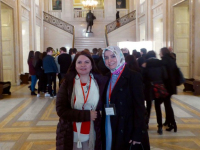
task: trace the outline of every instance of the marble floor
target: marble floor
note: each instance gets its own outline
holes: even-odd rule
[[[39,98],[30,95],[30,92],[27,85],[23,85],[19,86],[11,87],[12,95],[10,96],[4,95],[4,98],[0,100],[0,150],[55,150],[55,136],[56,126],[58,121],[58,117],[55,110],[55,99],[45,98],[43,95]],[[154,107],[153,107],[151,115],[149,134],[150,138],[151,148],[153,150],[200,150],[200,97],[193,96],[192,93],[184,93],[179,90],[179,94],[173,96],[172,102],[178,127],[178,133],[164,131],[163,135],[158,135],[156,131],[157,130],[156,117]],[[162,105],[163,113],[164,115],[164,108]]]

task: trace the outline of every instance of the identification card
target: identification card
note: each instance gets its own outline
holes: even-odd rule
[[[116,113],[115,104],[105,104],[105,111],[106,115],[111,116],[116,115]]]

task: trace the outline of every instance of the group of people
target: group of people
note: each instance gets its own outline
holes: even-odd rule
[[[56,56],[55,58],[52,56],[54,51],[52,47],[48,47],[46,51],[46,52],[41,53],[38,51],[35,52],[30,50],[28,58],[29,73],[31,76],[31,86],[30,91],[31,89],[31,95],[36,95],[38,97],[42,96],[40,94],[41,92],[45,93],[45,96],[53,98],[54,97],[56,97],[56,76],[58,76],[59,81],[59,85],[60,85],[62,80],[67,72],[68,68],[70,67],[71,63],[74,58],[77,51],[75,48],[70,49],[69,54],[67,54],[67,51],[65,47],[61,47],[60,50],[60,55]],[[39,80],[38,85],[38,90],[37,95],[35,92],[35,87],[37,80]],[[53,89],[52,87],[53,84]]]
[[[56,95],[56,75],[58,75],[60,88],[57,94],[56,103],[56,110],[59,117],[59,122],[57,126],[56,146],[58,150],[123,150],[129,149],[140,150],[149,150],[150,148],[148,133],[149,123],[152,102],[154,99],[158,126],[157,134],[162,134],[162,126],[168,126],[167,131],[173,130],[177,133],[177,126],[175,120],[170,98],[174,94],[176,94],[176,82],[174,76],[176,76],[176,55],[171,52],[169,48],[161,48],[160,53],[161,60],[157,58],[155,51],[148,51],[144,48],[140,50],[141,57],[138,57],[138,52],[134,50],[132,55],[129,54],[129,50],[126,48],[121,49],[115,46],[108,46],[105,50],[94,48],[92,53],[87,49],[79,52],[75,49],[70,49],[70,55],[66,53],[66,48],[60,48],[60,55],[55,58],[51,56],[53,51],[51,47],[47,48],[47,55],[43,54],[41,58],[36,55],[42,55],[35,51],[35,57],[30,51],[28,62],[32,80],[31,87],[32,93],[34,90],[34,85],[39,78],[38,93],[43,90],[45,84],[39,84],[47,79],[46,84],[48,88],[48,93],[52,96]],[[167,95],[160,97],[155,97],[154,84],[161,84],[167,89]],[[166,122],[162,123],[161,103],[164,103],[166,115]],[[43,78],[37,75],[38,68],[42,69]],[[54,88],[52,92],[52,80],[54,83]],[[33,70],[35,68],[35,74]]]

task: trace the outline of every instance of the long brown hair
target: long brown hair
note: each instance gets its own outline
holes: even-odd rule
[[[175,58],[167,47],[162,47],[164,48],[160,48],[162,49],[160,50],[163,56],[167,56],[167,55],[173,58],[174,60]]]
[[[33,58],[34,58],[34,51],[32,50],[30,51],[29,52],[27,63],[28,62]]]

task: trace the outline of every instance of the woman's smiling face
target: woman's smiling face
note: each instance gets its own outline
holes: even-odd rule
[[[104,57],[105,65],[111,70],[115,69],[117,66],[117,60],[116,56],[112,51],[108,50],[106,52],[105,50]]]

